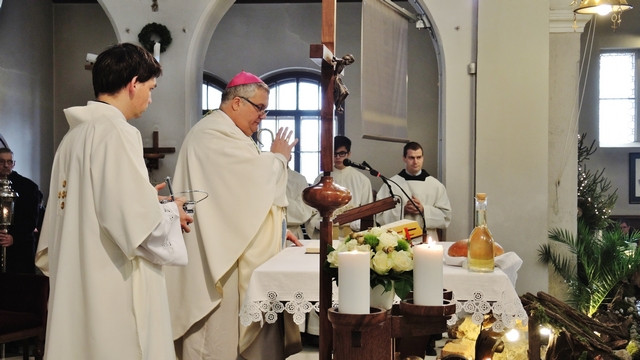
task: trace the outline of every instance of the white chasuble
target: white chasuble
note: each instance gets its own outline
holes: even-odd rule
[[[63,139],[55,155],[50,184],[50,193],[35,262],[50,278],[50,291],[45,358],[53,360],[62,359],[76,359],[109,360],[114,359],[175,360],[171,334],[165,283],[161,267],[135,255],[136,249],[163,219],[163,210],[158,201],[157,192],[150,183],[143,158],[143,148],[139,130],[128,124],[119,110],[105,103],[89,102],[87,106],[65,109],[70,129]]]
[[[166,269],[174,339],[180,339],[197,322],[216,310],[225,295],[221,290],[238,292],[240,304],[243,300],[243,291],[248,285],[251,273],[254,269],[279,251],[282,240],[282,223],[286,204],[287,161],[283,155],[269,152],[260,153],[252,139],[244,134],[222,110],[216,110],[199,121],[187,134],[179,154],[174,180],[174,190],[178,192],[188,190],[202,190],[209,193],[209,198],[196,204],[192,231],[184,236],[190,261],[186,267]],[[239,276],[238,284],[222,283],[229,272],[237,268]],[[239,321],[239,313],[228,314],[226,321],[233,321],[229,329],[237,328]],[[238,334],[219,334],[219,336],[235,337],[235,345],[238,341]]]

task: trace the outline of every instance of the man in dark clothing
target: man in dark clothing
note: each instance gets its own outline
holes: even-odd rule
[[[0,244],[7,247],[6,252],[7,273],[35,273],[35,267],[34,262],[35,252],[34,231],[37,225],[39,217],[39,205],[42,198],[42,194],[36,184],[32,181],[13,170],[15,163],[13,159],[13,152],[7,148],[0,148],[0,178],[11,180],[11,188],[19,195],[14,201],[14,206],[13,223],[8,229],[8,234],[0,233]]]

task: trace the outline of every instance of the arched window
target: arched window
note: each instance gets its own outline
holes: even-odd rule
[[[299,72],[282,73],[262,79],[270,86],[269,111],[268,116],[262,120],[260,127],[271,131],[275,134],[278,128],[287,127],[294,131],[295,137],[299,139],[292,155],[290,167],[304,175],[308,182],[312,182],[320,172],[320,140],[321,118],[320,114],[322,101],[320,78],[320,73],[304,72]],[[334,134],[342,134],[344,127],[344,117],[341,113],[336,119],[334,125]],[[269,149],[271,142],[271,138],[266,132],[262,132],[259,139],[264,149]]]
[[[218,108],[220,104],[221,100],[221,96],[222,92],[226,85],[226,83],[220,79],[213,75],[205,72],[203,73],[202,96],[202,111],[203,115],[210,111]]]

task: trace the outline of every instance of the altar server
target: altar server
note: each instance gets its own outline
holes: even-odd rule
[[[344,160],[350,158],[351,154],[351,140],[345,136],[338,135],[334,137],[334,166],[331,174],[334,183],[342,186],[349,190],[351,194],[351,199],[349,203],[343,207],[338,209],[334,213],[335,216],[347,210],[373,202],[373,195],[371,183],[368,177],[355,168],[343,165]],[[314,214],[307,224],[306,229],[309,236],[313,239],[319,239],[320,233],[319,233],[321,217],[317,210],[314,210]],[[356,220],[348,224],[350,229],[356,231],[360,231],[360,220]],[[314,184],[318,183],[323,175],[321,172],[315,180]]]
[[[156,86],[156,79],[161,73],[160,64],[144,49],[136,45],[124,43],[112,46],[98,56],[92,71],[96,101],[89,101],[87,105],[64,109],[70,128],[55,154],[50,185],[50,193],[36,257],[36,264],[50,279],[50,290],[44,359],[77,359],[106,360],[117,359],[174,360],[175,356],[170,328],[170,318],[162,265],[184,265],[188,260],[180,226],[187,232],[192,218],[181,209],[185,198],[161,204],[155,187],[150,184],[143,157],[143,148],[140,132],[126,121],[139,117],[151,102],[151,92]]]
[[[439,239],[436,229],[444,229],[449,226],[451,219],[451,205],[444,185],[426,172],[422,167],[424,159],[422,146],[416,142],[408,142],[403,149],[403,161],[406,167],[401,172],[391,177],[390,185],[394,194],[402,197],[402,202],[393,209],[384,212],[376,216],[376,221],[382,225],[390,223],[401,219],[401,210],[404,209],[404,218],[416,221],[422,226],[423,220],[420,214],[424,213],[428,236],[437,242]],[[377,194],[377,200],[390,196],[388,185],[383,184]],[[409,199],[400,189],[398,185],[412,198],[413,204]]]
[[[287,129],[278,130],[269,152],[261,152],[251,137],[258,129],[260,122],[266,117],[270,88],[255,75],[243,71],[234,77],[223,92],[220,107],[199,121],[188,133],[182,145],[176,167],[174,187],[177,191],[195,189],[207,191],[210,195],[208,200],[198,203],[195,210],[194,231],[185,237],[190,258],[189,264],[183,268],[174,268],[167,271],[167,278],[172,318],[173,331],[178,357],[182,359],[241,359],[238,354],[252,358],[245,353],[260,331],[260,324],[256,323],[247,328],[239,325],[239,311],[253,270],[278,252],[281,248],[286,229],[284,219],[286,205],[287,164],[297,140],[291,139],[292,132]]]

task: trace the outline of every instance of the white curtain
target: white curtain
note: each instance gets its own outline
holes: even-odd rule
[[[363,0],[362,11],[362,56],[361,75],[362,123],[363,137],[388,141],[408,142],[407,124],[407,47],[408,19],[402,15],[388,5],[379,0]]]

